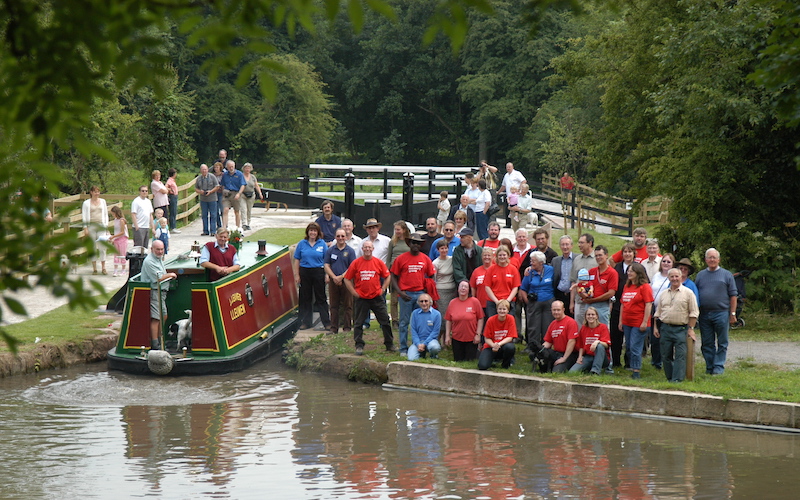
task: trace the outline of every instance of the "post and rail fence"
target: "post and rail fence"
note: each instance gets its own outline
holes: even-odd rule
[[[279,165],[255,164],[254,170],[266,198],[271,202],[294,208],[316,210],[325,199],[338,200],[337,212],[357,222],[355,227],[360,229],[360,221],[373,217],[383,221],[406,220],[419,227],[423,227],[426,218],[436,213],[440,191],[448,191],[451,203],[457,203],[460,195],[464,190],[464,175],[474,167],[456,166],[404,166],[312,164],[302,165]],[[592,228],[598,226],[608,227],[617,234],[630,236],[634,227],[665,223],[670,201],[660,198],[650,198],[641,203],[639,213],[631,213],[632,200],[615,197],[581,184],[576,184],[572,190],[563,190],[557,177],[545,174],[540,182],[528,181],[534,199],[561,204],[561,211],[536,209],[554,220],[564,219],[564,228]],[[176,218],[181,226],[198,216],[200,208],[193,180],[179,187],[179,212]],[[60,213],[60,231],[73,230],[81,228],[80,207],[67,213]],[[103,193],[110,209],[114,205],[127,208],[136,195]],[[52,209],[55,215],[60,208],[88,199],[88,194],[79,194],[53,200]]]

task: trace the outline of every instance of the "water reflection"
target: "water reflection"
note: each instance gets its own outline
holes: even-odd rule
[[[261,498],[268,497],[293,498],[661,498],[792,497],[799,483],[794,470],[797,436],[633,418],[606,414],[403,391],[390,391],[315,375],[297,374],[272,361],[245,372],[225,377],[161,379],[135,377],[93,369],[0,381],[0,471],[5,482],[0,498]]]

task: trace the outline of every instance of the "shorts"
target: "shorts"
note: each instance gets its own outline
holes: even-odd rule
[[[235,197],[238,191],[223,190],[222,208],[226,210],[232,208],[237,212],[240,208],[240,201],[236,200]]]
[[[162,313],[160,316],[158,309],[159,309],[158,290],[156,289],[151,289],[150,300],[150,318],[152,319],[161,320],[167,316],[166,301],[166,294],[163,290],[161,293],[162,297],[161,303],[162,309]]]

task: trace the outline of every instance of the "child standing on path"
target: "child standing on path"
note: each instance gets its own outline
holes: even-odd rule
[[[438,232],[441,233],[443,228],[444,223],[446,222],[449,216],[451,205],[448,199],[448,192],[443,190],[440,194],[440,199],[437,205],[438,211],[437,218]]]
[[[109,238],[116,248],[117,252],[114,258],[114,269],[113,276],[124,275],[126,270],[126,256],[129,237],[127,223],[122,211],[117,205],[110,209],[114,217],[114,234]],[[118,266],[121,266],[121,271],[118,275]]]

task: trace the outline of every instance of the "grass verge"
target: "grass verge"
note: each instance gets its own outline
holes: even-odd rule
[[[580,374],[543,374],[533,373],[531,363],[519,344],[515,365],[505,370],[496,365],[493,371],[587,383],[633,386],[658,390],[677,390],[718,396],[729,399],[754,399],[800,403],[800,370],[789,370],[782,366],[759,364],[746,360],[729,363],[724,375],[712,376],[704,374],[704,363],[701,356],[697,355],[695,380],[676,384],[667,382],[663,372],[652,367],[649,358],[644,358],[641,379],[637,381],[631,380],[629,371],[616,368],[615,373],[596,376]],[[334,335],[321,335],[313,338],[315,352],[323,351],[332,356],[338,354],[350,354],[354,352],[352,333],[341,333]],[[368,330],[363,333],[366,343],[364,357],[383,363],[405,360],[396,353],[388,353],[384,350],[381,333],[376,330]],[[467,369],[476,369],[477,362],[453,362],[451,349],[443,349],[438,360],[422,359],[418,362]],[[302,359],[297,359],[295,364],[302,367]]]
[[[39,343],[61,344],[79,341],[93,337],[101,333],[101,329],[107,327],[112,320],[107,316],[94,310],[70,309],[68,305],[64,305],[35,318],[4,327],[9,334],[19,340],[18,351],[23,352],[32,349],[37,343],[35,339],[39,338]],[[0,352],[10,352],[7,345],[0,341]],[[103,296],[98,298],[98,303],[104,303],[111,296]]]

